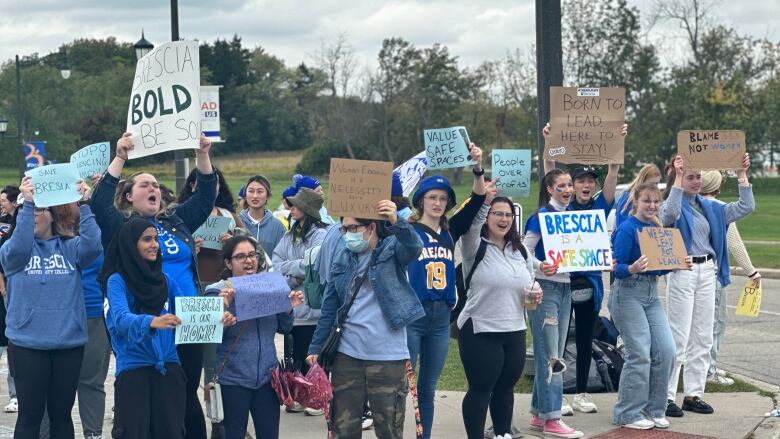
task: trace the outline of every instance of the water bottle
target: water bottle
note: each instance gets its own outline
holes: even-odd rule
[[[765,417],[780,417],[780,409],[775,409],[768,413],[765,413]]]

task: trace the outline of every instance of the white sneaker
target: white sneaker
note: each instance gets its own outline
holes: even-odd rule
[[[724,370],[716,368],[715,370],[715,374],[725,377],[726,376],[726,372]]]
[[[299,403],[295,401],[292,407],[287,407],[286,406],[285,411],[289,413],[299,413],[304,411],[305,407]]]
[[[368,412],[363,414],[361,426],[362,430],[368,430],[373,428],[373,419],[372,414],[369,410]]]
[[[14,413],[18,412],[18,402],[16,398],[11,398],[9,402],[4,408],[4,412],[7,413]]]
[[[304,414],[308,416],[321,416],[324,414],[324,410],[320,409],[315,409],[306,407],[304,410]]]
[[[564,416],[572,416],[574,415],[574,411],[567,398],[563,397],[561,409],[561,415]]]
[[[582,393],[575,395],[572,405],[572,409],[585,413],[595,413],[598,409],[596,405],[592,400],[591,396],[587,393]]]
[[[721,375],[716,372],[716,373],[707,377],[706,381],[709,383],[729,386],[734,384],[734,379]]]
[[[665,418],[653,418],[653,421],[656,428],[663,429],[669,428],[670,424],[670,422]]]
[[[629,424],[623,424],[622,427],[639,430],[646,430],[651,429],[655,427],[655,422],[644,418]]]

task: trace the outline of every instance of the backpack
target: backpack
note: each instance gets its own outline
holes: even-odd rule
[[[475,256],[474,262],[469,273],[464,277],[462,263],[459,263],[456,267],[456,303],[451,312],[450,319],[451,323],[455,322],[464,308],[467,297],[468,288],[470,287],[471,280],[476,269],[480,263],[484,258],[487,247],[487,243],[485,240],[481,240]]]
[[[304,294],[305,302],[311,309],[321,309],[325,287],[321,282],[319,272],[314,268],[318,255],[320,247],[318,246],[307,251],[304,257],[305,273],[304,280],[302,286]]]
[[[616,392],[619,387],[620,377],[624,363],[623,357],[617,349],[611,344],[598,340],[594,340],[592,344],[592,354],[596,364],[597,370],[605,387],[607,392]]]

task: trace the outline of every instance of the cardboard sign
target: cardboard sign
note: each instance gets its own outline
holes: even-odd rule
[[[737,303],[736,311],[736,315],[741,316],[758,317],[761,305],[762,291],[760,283],[758,287],[755,287],[752,280],[748,280],[747,284],[743,288]]]
[[[207,138],[213,142],[221,142],[220,131],[220,113],[219,92],[220,86],[201,86],[200,90],[201,120],[203,133]]]
[[[88,182],[94,175],[100,175],[107,170],[110,162],[110,142],[101,142],[92,144],[80,149],[71,155],[70,162],[76,166],[80,178]]]
[[[687,253],[686,247],[679,230],[675,228],[645,227],[638,233],[641,254],[647,256],[648,260],[647,271],[660,270],[674,270],[681,269],[688,270],[689,268],[685,260]]]
[[[198,148],[201,132],[199,47],[197,41],[178,41],[164,44],[155,48],[138,61],[132,88],[128,112],[126,131],[132,133],[134,148],[127,156],[131,159],[173,150]]]
[[[334,215],[368,219],[381,219],[377,212],[377,203],[382,200],[389,200],[391,196],[392,174],[393,170],[391,162],[356,160],[332,158],[330,164],[328,210],[329,214]]]
[[[222,343],[223,325],[222,321],[224,303],[222,297],[175,297],[175,304],[176,316],[181,319],[181,324],[175,328],[175,344],[210,343]]]
[[[721,131],[689,130],[678,132],[677,139],[678,153],[683,157],[685,169],[708,170],[735,170],[742,169],[743,158],[746,151],[745,135],[743,131]]]
[[[497,149],[492,151],[492,177],[496,187],[500,195],[512,197],[515,196],[528,197],[530,192],[531,162],[531,150],[507,149]]]
[[[229,283],[235,290],[236,321],[242,321],[277,314],[283,312],[288,312],[292,309],[289,297],[290,289],[283,275],[277,272],[264,272],[259,274],[228,278]]]
[[[424,144],[427,160],[427,164],[430,169],[458,168],[477,163],[469,156],[469,148],[470,140],[464,126],[441,129],[428,129],[424,130]]]
[[[228,232],[228,231],[232,218],[224,216],[211,215],[206,220],[193,234],[193,238],[202,238],[204,241],[202,247],[217,250],[221,250],[223,246],[221,241],[220,236]]]
[[[25,175],[31,178],[34,189],[33,199],[36,207],[48,207],[66,204],[79,201],[82,197],[78,189],[78,184],[81,179],[75,165],[71,163],[65,163],[61,164],[53,164],[35,168],[25,172]]]
[[[405,162],[393,170],[399,172],[404,196],[407,197],[411,194],[413,189],[427,170],[427,161],[426,152],[423,151]]]
[[[621,133],[625,118],[625,89],[621,87],[611,88],[594,88],[550,87],[550,116],[551,134],[546,140],[544,158],[568,164],[597,164],[624,163],[624,138]]]
[[[583,210],[575,211],[539,213],[539,217],[545,252],[546,262],[558,265],[558,272],[565,272],[611,270],[612,266],[612,259],[609,234],[606,229],[607,223],[603,210]]]

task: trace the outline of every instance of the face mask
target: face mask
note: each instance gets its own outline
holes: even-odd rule
[[[363,232],[356,232],[352,233],[348,232],[343,236],[347,249],[354,253],[361,253],[367,249],[369,242],[363,238]]]
[[[411,213],[411,209],[408,207],[406,207],[397,212],[397,216],[402,219],[406,221],[409,217]]]

